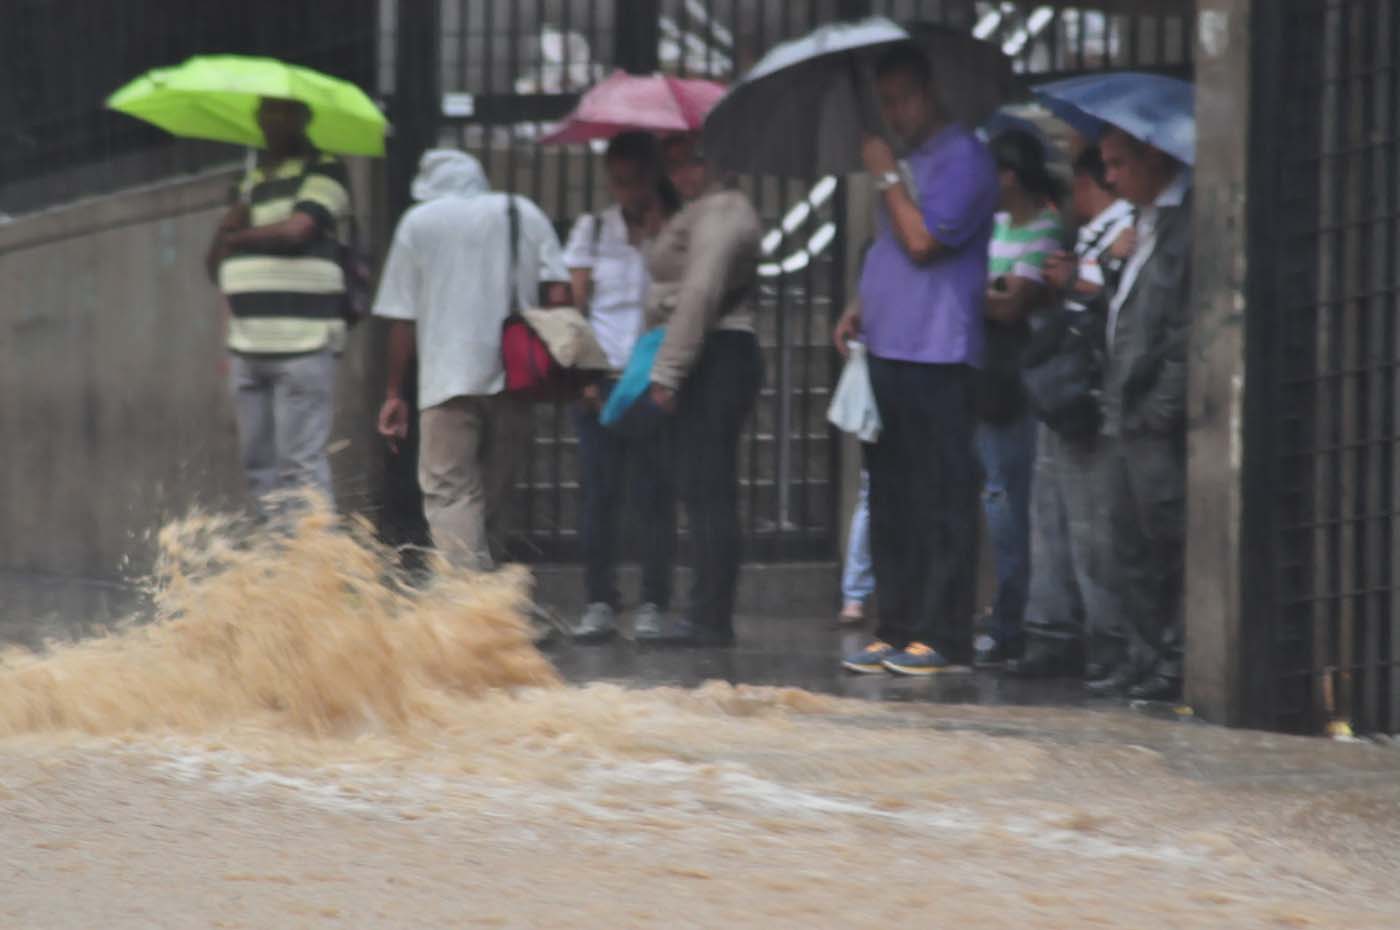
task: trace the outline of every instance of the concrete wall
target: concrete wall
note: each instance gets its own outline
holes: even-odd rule
[[[1249,125],[1252,49],[1250,41],[1251,0],[1200,0],[1196,65],[1197,157],[1194,200],[1193,323],[1188,408],[1188,522],[1186,576],[1186,698],[1202,716],[1215,722],[1236,724],[1242,721],[1241,583],[1245,377],[1246,196],[1249,162]]]
[[[220,299],[203,274],[203,254],[235,174],[221,171],[65,206],[0,226],[0,435],[4,449],[0,479],[0,570],[105,579],[141,573],[154,551],[149,535],[164,521],[196,505],[220,509],[241,503],[244,494],[231,409],[222,372]],[[366,333],[359,332],[342,362],[335,465],[342,502],[357,507],[369,502],[374,460],[367,390]]]

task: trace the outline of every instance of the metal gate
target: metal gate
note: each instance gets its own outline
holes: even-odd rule
[[[532,143],[546,125],[569,110],[581,92],[615,67],[733,80],[775,43],[839,18],[878,13],[900,20],[944,21],[1001,44],[1023,72],[1050,75],[1130,65],[1176,71],[1190,68],[1192,4],[1173,0],[1075,5],[952,0],[444,0],[395,23],[389,2],[380,13],[386,30],[397,33],[397,61],[381,61],[381,75],[399,82],[393,121],[400,137],[460,146],[479,156],[498,187],[532,197],[565,230],[573,218],[604,205],[599,155],[586,146],[552,150]],[[761,332],[767,381],[742,447],[741,505],[746,557],[757,561],[834,557],[839,533],[839,445],[824,420],[838,361],[829,344],[830,327],[846,300],[845,182],[829,176],[798,180],[751,178],[744,181],[768,228],[763,244]],[[530,463],[518,489],[513,554],[529,560],[565,559],[576,555],[578,501],[576,440],[567,410],[540,407]],[[443,101],[442,110],[411,112],[416,101]],[[406,190],[406,165],[393,168],[397,190]],[[417,148],[404,144],[401,158],[416,158]]]
[[[1400,732],[1400,468],[1395,455],[1400,438],[1400,227],[1400,1],[1386,0],[1278,0],[1256,5],[1251,229],[1245,518],[1246,698],[1252,723],[1311,732],[1332,721],[1349,721],[1361,731]]]

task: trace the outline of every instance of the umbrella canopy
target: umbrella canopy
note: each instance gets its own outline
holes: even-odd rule
[[[678,78],[666,75],[637,75],[617,71],[583,94],[577,107],[552,131],[539,140],[546,143],[576,143],[609,138],[626,131],[641,130],[659,133],[696,131],[701,127],[708,113],[725,93],[725,85],[713,81]]]
[[[1086,137],[1096,140],[1106,126],[1113,126],[1189,165],[1194,164],[1196,133],[1194,114],[1194,88],[1189,82],[1161,75],[1135,72],[1115,72],[1078,77],[1039,85],[1033,91],[1047,108]]]
[[[177,66],[152,70],[127,84],[107,99],[107,107],[147,121],[177,136],[261,147],[266,144],[255,119],[262,98],[291,99],[307,104],[313,114],[307,135],[320,150],[337,154],[383,156],[386,119],[371,100],[355,85],[309,69],[266,58],[222,56],[196,56]]]
[[[845,173],[861,169],[860,146],[864,134],[880,131],[882,124],[873,90],[873,67],[879,55],[896,42],[915,41],[928,55],[950,116],[970,127],[980,125],[1012,94],[1014,83],[1009,59],[995,46],[958,31],[942,27],[917,24],[906,29],[880,16],[856,22],[828,24],[802,37],[776,45],[721,100],[705,122],[705,152],[730,169],[785,176],[807,176],[824,173]]]

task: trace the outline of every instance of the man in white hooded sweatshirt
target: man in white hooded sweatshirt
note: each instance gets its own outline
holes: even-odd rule
[[[392,242],[373,312],[390,320],[387,391],[377,427],[393,448],[407,436],[409,409],[402,392],[406,372],[416,353],[418,359],[419,477],[427,520],[436,546],[452,564],[480,570],[492,569],[495,521],[510,490],[519,458],[530,438],[529,403],[505,393],[501,349],[501,326],[511,310],[512,293],[520,306],[569,304],[568,274],[556,232],[545,214],[525,197],[492,192],[478,160],[458,150],[437,149],[425,152],[411,192],[417,203],[401,219]],[[514,201],[517,220],[515,265],[511,267],[509,199]]]

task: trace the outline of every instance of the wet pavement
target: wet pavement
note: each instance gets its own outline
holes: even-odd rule
[[[562,676],[574,683],[599,681],[638,687],[665,686],[694,687],[712,679],[737,684],[800,688],[828,695],[876,701],[1047,707],[1114,706],[1117,702],[1088,699],[1077,679],[1020,680],[997,671],[955,667],[931,676],[857,675],[840,668],[839,657],[868,643],[870,635],[865,630],[838,629],[831,618],[764,618],[749,616],[736,619],[737,644],[731,648],[704,648],[643,646],[619,637],[603,644],[556,643],[548,650]]]
[[[138,930],[155,927],[299,927],[810,928],[897,925],[1003,928],[1393,930],[1400,907],[1400,750],[1376,743],[1347,744],[1208,726],[1167,707],[1150,716],[1118,702],[1088,702],[1076,681],[1020,682],[989,671],[954,670],[923,679],[847,675],[836,660],[866,634],[835,630],[830,618],[743,617],[737,647],[725,650],[558,644],[546,660],[528,644],[519,620],[524,575],[445,577],[409,600],[383,591],[381,567],[344,536],[313,524],[291,545],[213,552],[232,564],[212,575],[179,542],[208,536],[197,522],[170,540],[195,568],[160,599],[171,621],[35,656],[11,656],[0,680],[0,868],[7,876],[0,927]],[[58,582],[21,603],[7,590],[0,637],[24,643],[75,632],[113,605],[111,591],[63,592]]]

